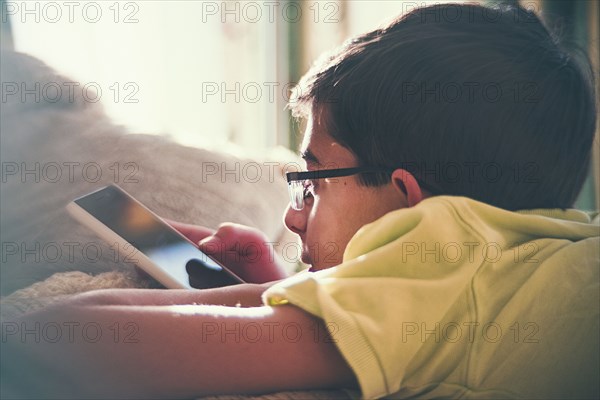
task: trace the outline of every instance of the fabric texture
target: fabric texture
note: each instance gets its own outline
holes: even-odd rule
[[[598,398],[600,226],[585,213],[574,210],[534,210],[511,212],[465,198],[442,196],[426,199],[415,207],[394,211],[360,229],[349,242],[341,265],[323,271],[299,274],[272,287],[262,295],[268,305],[293,304],[323,319],[342,354],[356,374],[364,397],[485,398]]]

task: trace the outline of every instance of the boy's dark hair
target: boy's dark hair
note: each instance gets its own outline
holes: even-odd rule
[[[596,110],[593,73],[586,55],[580,53],[581,61],[563,49],[534,13],[520,7],[503,5],[491,8],[474,5],[439,4],[412,11],[383,28],[356,37],[316,63],[294,90],[289,104],[295,117],[310,115],[324,125],[331,136],[355,154],[361,165],[406,169],[427,186],[438,188],[433,193],[464,196],[509,210],[540,208],[568,208],[572,206],[583,184],[588,171],[596,121]],[[358,177],[363,184],[373,186],[389,182],[389,176],[365,174]]]

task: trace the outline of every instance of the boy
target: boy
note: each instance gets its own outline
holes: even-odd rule
[[[216,393],[263,393],[290,389],[349,388],[369,399],[392,394],[396,397],[598,397],[598,275],[600,231],[587,215],[571,208],[585,178],[594,133],[596,113],[591,71],[564,52],[534,15],[514,6],[491,11],[475,5],[439,5],[415,10],[386,27],[355,38],[313,68],[299,85],[291,108],[308,120],[301,151],[309,172],[288,174],[291,201],[284,223],[303,240],[302,258],[312,269],[276,283],[284,277],[259,231],[227,223],[216,232],[179,223],[173,225],[254,284],[199,291],[114,290],[85,293],[57,306],[22,318],[26,327],[70,326],[75,333],[52,344],[9,336],[9,344],[24,362],[24,370],[44,381],[37,396],[183,398]],[[260,245],[261,260],[242,254],[234,265],[224,252],[246,241]]]

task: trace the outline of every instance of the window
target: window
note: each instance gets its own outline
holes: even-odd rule
[[[268,2],[158,1],[143,1],[5,2],[6,14],[12,26],[15,49],[41,59],[63,75],[82,84],[76,87],[91,102],[100,101],[114,121],[127,127],[131,132],[165,134],[185,144],[217,148],[230,141],[248,149],[262,149],[278,144],[287,145],[288,134],[278,134],[278,121],[285,117],[287,57],[278,57],[278,45],[286,40],[278,35],[282,12],[293,14],[293,10],[284,10],[281,1],[267,8]],[[69,87],[62,87],[62,95],[68,95]],[[56,96],[54,92],[45,93],[41,95]]]

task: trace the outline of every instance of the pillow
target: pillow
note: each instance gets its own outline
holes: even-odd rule
[[[55,103],[47,96],[22,95],[22,87],[42,91],[55,85],[65,88],[73,81],[60,76],[40,61],[28,55],[3,50],[0,55],[0,67],[4,98],[0,115],[0,148],[2,163],[0,226],[2,234],[2,253],[0,294],[5,295],[48,277],[56,272],[79,271],[94,275],[111,271],[131,271],[132,265],[122,259],[114,245],[106,244],[87,228],[70,217],[64,207],[74,198],[111,183],[119,185],[161,217],[215,228],[222,222],[231,221],[259,228],[273,241],[283,245],[296,244],[294,236],[285,229],[281,218],[288,203],[287,190],[283,175],[284,168],[299,164],[299,159],[290,151],[280,148],[260,158],[251,158],[180,145],[164,137],[130,133],[110,121],[99,103],[90,103],[76,93],[72,98],[64,94]],[[298,260],[288,259],[291,270]]]

